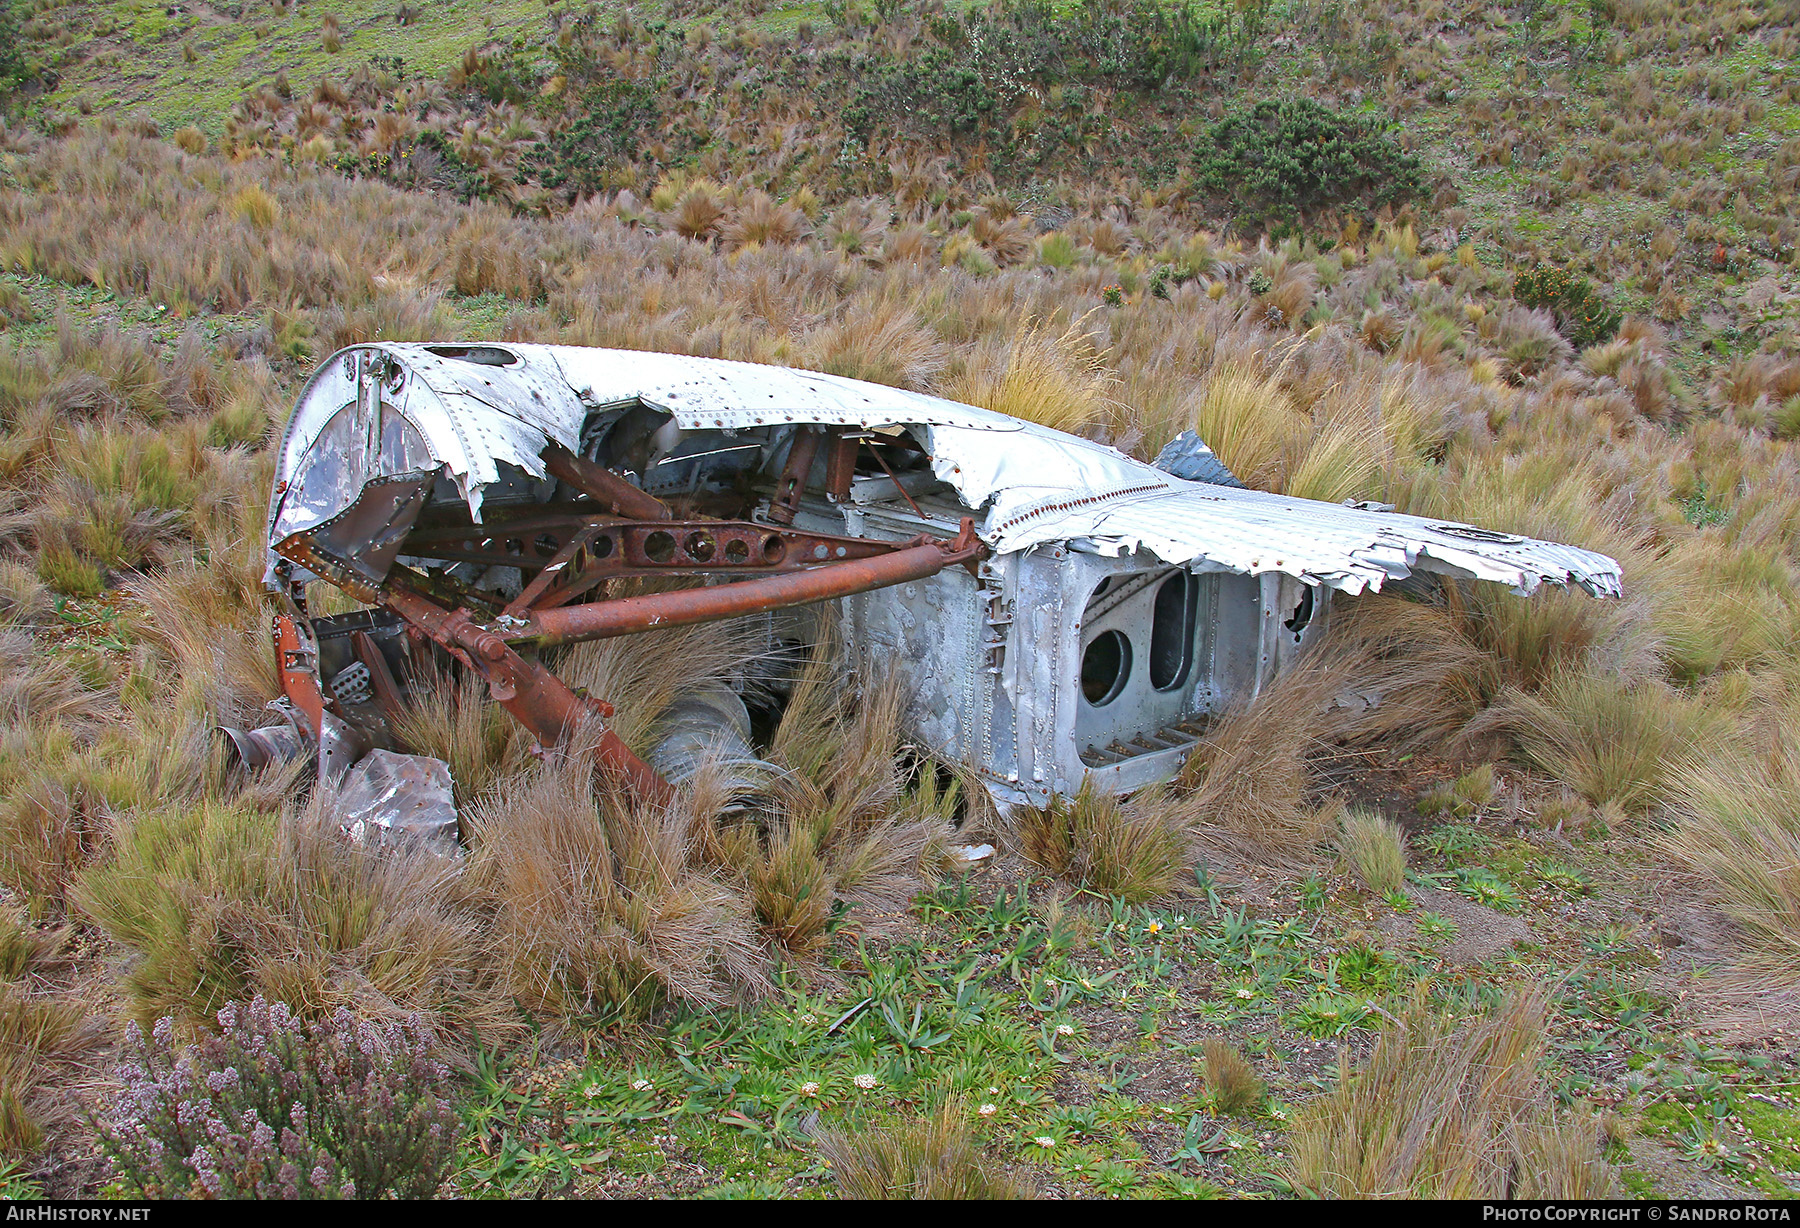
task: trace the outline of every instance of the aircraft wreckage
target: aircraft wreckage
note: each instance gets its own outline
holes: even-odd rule
[[[1190,432],[1148,465],[1101,444],[980,408],[852,379],[756,364],[644,352],[519,344],[377,344],[352,347],[325,361],[303,390],[281,443],[268,523],[269,582],[284,604],[275,621],[281,724],[227,734],[248,763],[316,754],[322,779],[344,780],[350,820],[394,831],[450,823],[448,769],[395,751],[391,727],[425,661],[448,657],[486,681],[491,695],[546,748],[566,739],[580,720],[611,715],[605,696],[580,697],[553,671],[557,646],[724,618],[746,619],[746,655],[779,655],[803,630],[802,607],[836,600],[848,654],[904,688],[910,732],[931,753],[974,770],[1002,805],[1043,804],[1089,779],[1116,792],[1171,778],[1213,714],[1255,695],[1327,629],[1329,600],[1423,573],[1504,584],[1525,595],[1547,583],[1618,596],[1619,564],[1586,550],[1363,504],[1335,505],[1245,489]],[[702,751],[753,758],[741,699],[705,695],[667,723],[665,743],[639,753],[603,731],[596,752],[602,768],[643,795],[659,798]],[[355,613],[309,618],[304,593],[323,579],[368,608]],[[608,598],[611,580],[652,576],[703,577],[701,585]]]

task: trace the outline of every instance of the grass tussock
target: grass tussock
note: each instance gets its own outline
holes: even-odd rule
[[[1228,363],[1218,367],[1195,396],[1191,410],[1191,426],[1235,475],[1249,487],[1280,490],[1285,482],[1293,455],[1302,445],[1308,426],[1279,382],[1247,365]]]
[[[940,785],[935,763],[908,767],[903,691],[877,676],[847,677],[828,626],[825,639],[801,672],[773,738],[769,759],[787,772],[780,801],[759,823],[719,826],[714,845],[721,865],[743,867],[759,919],[792,951],[809,954],[819,948],[834,917],[849,907],[875,914],[899,909],[943,867],[951,820],[962,800],[981,790],[954,776],[948,786]]]
[[[79,1119],[79,1102],[69,1092],[71,1075],[90,1058],[103,1039],[90,1007],[72,1000],[30,995],[15,982],[0,983],[0,1154],[16,1157],[38,1152],[50,1131]]]
[[[550,759],[485,797],[467,815],[473,853],[469,872],[495,914],[493,933],[501,983],[509,996],[555,1016],[636,1015],[667,999],[708,1007],[768,991],[769,964],[746,897],[706,871],[688,834],[697,816],[675,809],[635,808],[615,798],[594,796],[591,765],[578,753]]]
[[[1180,818],[1200,845],[1296,866],[1314,860],[1319,845],[1329,836],[1340,807],[1332,803],[1313,805],[1308,799],[1307,757],[1322,745],[1331,701],[1343,687],[1349,673],[1339,664],[1314,663],[1311,668],[1305,663],[1279,678],[1256,699],[1224,715],[1199,743],[1178,777]]]
[[[719,622],[575,645],[557,666],[559,674],[570,684],[612,704],[616,710],[608,725],[626,744],[642,752],[654,736],[658,720],[682,696],[740,680],[755,664],[746,650],[746,633],[737,623]]]
[[[1673,773],[1683,758],[1712,750],[1722,726],[1722,715],[1702,700],[1655,679],[1633,682],[1591,673],[1573,671],[1559,676],[1536,693],[1511,687],[1470,725],[1470,733],[1503,732],[1530,764],[1565,782],[1595,806],[1613,803],[1629,811],[1641,811],[1666,799]]]
[[[1680,818],[1661,841],[1671,854],[1708,883],[1709,893],[1740,926],[1745,936],[1744,962],[1765,978],[1772,977],[1791,985],[1800,980],[1800,823],[1800,748],[1787,736],[1762,755],[1742,746],[1705,758],[1696,755],[1674,778],[1672,790]]]
[[[31,926],[23,916],[9,912],[0,912],[0,980],[14,981],[31,973],[64,965],[72,934],[70,928],[42,929]]]
[[[471,673],[456,678],[446,673],[435,678],[428,689],[413,697],[394,725],[399,740],[413,753],[439,758],[448,764],[459,802],[477,798],[499,781],[517,772],[527,760],[531,738],[489,697],[485,685]]]
[[[1235,1045],[1223,1038],[1213,1036],[1202,1044],[1205,1081],[1214,1106],[1221,1114],[1240,1115],[1256,1112],[1267,1098],[1267,1087]]]
[[[1170,893],[1189,863],[1187,838],[1177,813],[1161,790],[1150,790],[1128,801],[1097,789],[1090,780],[1072,799],[1054,799],[1048,809],[1022,808],[1013,820],[1024,856],[1035,865],[1067,882],[1137,904]]]
[[[1078,319],[1057,335],[1045,322],[1027,317],[1009,339],[990,342],[970,357],[962,370],[942,384],[940,395],[1076,434],[1107,415],[1116,378],[1105,355]]]
[[[1364,1067],[1353,1072],[1344,1058],[1336,1088],[1295,1113],[1290,1141],[1293,1154],[1292,1178],[1297,1186],[1325,1198],[1596,1198],[1617,1194],[1617,1177],[1600,1153],[1598,1126],[1554,1109],[1536,1067],[1545,1047],[1546,998],[1541,990],[1514,992],[1492,1015],[1459,1025],[1432,1010],[1422,995],[1380,1039]]]
[[[453,867],[432,858],[378,857],[345,843],[315,808],[281,815],[210,801],[200,805],[137,813],[119,831],[113,857],[84,874],[73,895],[83,912],[133,953],[124,981],[131,1015],[145,1024],[168,1014],[185,1026],[202,1026],[224,1003],[260,994],[313,1018],[344,1005],[379,1018],[419,1012],[453,1033],[472,1025],[483,1035],[504,1035],[513,1024],[510,1004],[490,970],[489,935]]]
[[[1365,887],[1377,895],[1404,889],[1407,863],[1404,831],[1393,821],[1372,812],[1353,808],[1345,813],[1339,837],[1339,851]]]
[[[873,1130],[827,1132],[819,1138],[819,1153],[829,1164],[841,1198],[860,1200],[1007,1200],[1035,1197],[1032,1186],[1012,1176],[1003,1165],[984,1153],[958,1102],[952,1100],[901,1125]]]
[[[1374,594],[1357,597],[1333,596],[1328,637],[1318,648],[1321,666],[1341,679],[1341,688],[1330,700],[1325,722],[1327,736],[1354,745],[1382,744],[1406,749],[1443,744],[1458,735],[1499,686],[1497,663],[1468,636],[1444,606]]]

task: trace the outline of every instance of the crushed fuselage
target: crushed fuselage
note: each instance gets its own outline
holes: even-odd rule
[[[1003,803],[1042,803],[1090,778],[1118,791],[1169,778],[1212,714],[1257,692],[1326,629],[1332,592],[1358,593],[1421,572],[1503,583],[1525,594],[1546,583],[1617,595],[1618,564],[1585,550],[1362,506],[1331,505],[1184,478],[1089,441],[978,408],[829,375],[672,355],[545,345],[356,346],[326,361],[302,394],[282,443],[269,523],[270,584],[297,601],[281,632],[301,642],[282,651],[297,723],[322,747],[339,736],[375,745],[404,695],[407,661],[426,651],[446,653],[487,680],[491,694],[548,746],[591,717],[604,728],[605,697],[577,697],[548,666],[558,645],[698,621],[764,615],[771,642],[795,631],[773,612],[838,600],[847,648],[905,689],[913,732],[935,754],[975,770]],[[355,629],[304,616],[304,586],[322,577],[372,608]],[[601,733],[601,763],[652,796],[668,786],[632,749]],[[609,580],[667,575],[707,577],[704,586],[610,597]],[[1182,461],[1217,468],[1196,442]]]

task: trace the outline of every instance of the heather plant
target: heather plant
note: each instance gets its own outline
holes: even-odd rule
[[[228,1005],[218,1013],[219,1032],[181,1046],[172,1017],[159,1020],[148,1037],[133,1023],[127,1030],[128,1057],[118,1073],[124,1087],[112,1117],[96,1126],[119,1183],[132,1195],[149,1198],[320,1199],[381,1196],[424,1197],[437,1190],[454,1147],[456,1117],[445,1095],[449,1070],[435,1058],[431,1033],[421,1017],[381,1025],[358,1019],[345,1009],[305,1026],[284,1004],[259,998]]]

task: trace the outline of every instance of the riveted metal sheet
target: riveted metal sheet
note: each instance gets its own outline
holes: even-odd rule
[[[1545,582],[1577,585],[1598,596],[1620,593],[1618,563],[1591,551],[1398,514],[1186,481],[1103,445],[975,407],[845,378],[756,364],[631,351],[528,345],[462,347],[395,344],[354,348],[328,361],[304,392],[282,447],[279,492],[298,482],[334,414],[366,397],[371,378],[418,432],[431,456],[454,477],[478,519],[483,487],[497,480],[501,463],[541,476],[539,453],[551,441],[574,448],[586,417],[600,407],[641,401],[668,411],[684,429],[728,430],[795,423],[876,428],[892,423],[913,428],[930,450],[935,475],[955,489],[969,509],[985,510],[981,538],[999,554],[1062,541],[1108,556],[1145,550],[1170,564],[1251,575],[1275,572],[1356,594],[1421,570],[1503,583],[1527,595]],[[298,519],[336,514],[335,494],[303,509]],[[299,528],[291,508],[283,527]]]

